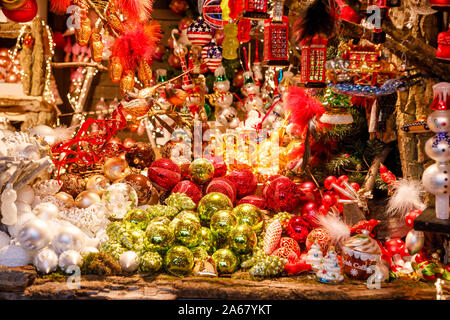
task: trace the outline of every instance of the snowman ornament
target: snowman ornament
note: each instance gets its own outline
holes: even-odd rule
[[[239,126],[240,121],[237,115],[237,110],[232,106],[233,102],[233,94],[229,92],[230,86],[230,81],[226,78],[225,70],[222,65],[219,65],[214,72],[215,74],[214,90],[217,96],[214,102],[215,110],[216,121],[218,125],[224,126],[228,128],[235,128]]]

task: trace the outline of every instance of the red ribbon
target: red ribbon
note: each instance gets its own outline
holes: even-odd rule
[[[91,165],[100,161],[106,156],[106,150],[105,146],[110,139],[120,130],[126,126],[126,119],[123,113],[123,106],[120,104],[116,110],[112,113],[111,118],[106,120],[89,118],[83,122],[75,138],[64,141],[52,147],[52,153],[57,155],[53,159],[54,164],[58,169],[58,182],[61,167],[70,163],[81,162],[86,165]],[[99,130],[88,134],[88,128],[95,123]],[[65,154],[62,160],[58,159],[60,154]],[[84,150],[81,145],[81,143],[85,144]],[[122,146],[120,148],[125,150],[126,148]]]

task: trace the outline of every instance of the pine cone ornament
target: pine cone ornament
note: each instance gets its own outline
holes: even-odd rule
[[[195,209],[196,205],[195,203],[190,197],[183,193],[172,193],[165,201],[165,203],[169,206],[175,208],[180,212],[186,210],[191,210]]]
[[[265,253],[266,254],[270,255],[278,246],[280,241],[283,229],[278,219],[275,219],[268,227],[266,230],[264,238],[263,249]]]
[[[277,256],[267,256],[266,258],[256,264],[250,269],[249,273],[253,276],[266,277],[270,277],[280,275],[283,271],[287,263],[287,259],[281,258]]]
[[[148,251],[150,252],[146,252],[140,256],[140,260],[139,269],[141,272],[148,273],[154,273],[160,270],[161,267],[163,262],[161,255],[160,255],[156,252]]]

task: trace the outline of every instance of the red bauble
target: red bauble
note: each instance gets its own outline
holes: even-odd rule
[[[245,169],[238,169],[229,173],[226,177],[230,181],[235,184],[237,191],[237,198],[241,198],[254,193],[257,187],[257,179],[253,173],[249,170]]]
[[[280,247],[274,251],[271,255],[278,256],[278,257],[286,259],[290,258],[296,261],[298,258],[297,254],[293,251],[286,247]],[[292,257],[292,254],[296,256]]]
[[[235,203],[236,199],[237,192],[236,185],[232,182],[226,178],[222,178],[220,177],[218,178],[214,178],[207,186],[205,190],[206,195],[207,194],[213,192],[218,192],[226,195],[233,202],[231,203]]]
[[[300,198],[298,196],[298,188],[296,184],[288,178],[283,176],[280,176],[269,183],[265,191],[266,206],[270,210],[277,212],[285,211],[290,212],[294,211],[300,202]]]
[[[255,195],[250,195],[242,198],[237,204],[240,205],[238,204],[248,203],[253,205],[263,210],[264,210],[266,206],[265,203],[265,199],[259,196]]]
[[[174,68],[177,69],[181,68],[181,62],[180,58],[175,55],[172,52],[169,56],[168,61],[169,65]]]
[[[271,182],[280,177],[282,176],[280,175],[276,175],[268,177],[264,183],[262,190],[262,197],[265,198],[267,197],[267,192],[268,186],[269,186]]]
[[[134,146],[136,144],[136,140],[135,140],[131,138],[127,138],[123,140],[123,146],[127,147],[125,148],[130,148]],[[120,143],[120,140],[118,140],[119,142],[117,143]]]
[[[223,159],[219,158],[216,159],[216,157],[209,155],[205,156],[204,157],[212,162],[214,166],[214,177],[222,177],[226,175],[227,171],[227,166]]]
[[[422,210],[413,210],[409,212],[408,212],[405,217],[405,221],[406,225],[412,228],[413,228],[414,221],[422,212]]]
[[[165,46],[161,44],[159,44],[155,49],[152,55],[152,59],[154,60],[161,61],[163,57],[167,50]]]
[[[164,191],[168,191],[172,189],[181,179],[181,175],[179,167],[171,160],[166,158],[162,158],[153,162],[148,169],[148,178],[151,180],[155,187]]]
[[[309,233],[310,224],[304,219],[302,217],[296,216],[291,218],[289,222],[286,230],[288,235],[299,243],[304,243]]]
[[[323,205],[328,208],[329,208],[337,203],[337,201],[335,197],[329,194],[324,194],[324,196],[322,198],[322,205]]]
[[[317,189],[316,185],[312,182],[308,181],[309,182],[305,182],[301,183],[299,187],[298,187],[301,192],[300,199],[303,201],[316,201],[316,193]]]
[[[2,10],[5,16],[10,20],[15,21],[13,22],[23,23],[31,21],[36,15],[38,10],[38,6],[37,5],[36,0],[27,0],[27,1],[24,6],[17,10],[8,10],[4,8]]]
[[[243,70],[236,72],[234,77],[233,80],[232,85],[235,87],[241,88],[244,84]]]
[[[384,245],[385,248],[388,253],[392,256],[396,255],[397,254],[401,256],[401,257],[408,256],[409,256],[408,250],[407,250],[405,242],[400,239],[396,238],[388,240],[387,240]]]
[[[202,196],[202,192],[200,189],[196,184],[189,180],[185,180],[177,183],[173,189],[172,188],[172,193],[183,193],[190,197],[197,205],[199,201],[200,201],[203,195]]]
[[[301,250],[299,245],[297,241],[291,238],[287,237],[282,237],[280,240],[279,248],[286,248],[291,251],[295,253],[298,256],[296,257],[300,257],[301,253]]]

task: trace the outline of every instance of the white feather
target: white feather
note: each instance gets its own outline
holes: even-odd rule
[[[67,127],[63,126],[52,129],[54,130],[54,144],[57,144],[63,141],[68,140],[72,138],[73,133],[77,126]]]
[[[422,200],[422,195],[424,195],[424,190],[422,185],[419,181],[402,179],[395,182],[394,186],[394,193],[390,198],[387,205],[386,212],[387,216],[392,217],[396,217],[403,218],[409,211],[417,209],[419,210],[423,210],[427,207]]]
[[[325,228],[329,233],[333,243],[338,246],[342,245],[344,241],[350,237],[350,230],[348,226],[337,216],[331,215],[333,214],[329,214],[325,216],[321,215],[317,217],[318,223],[321,227]]]

